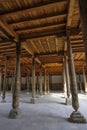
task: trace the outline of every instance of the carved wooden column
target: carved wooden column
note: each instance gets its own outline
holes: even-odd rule
[[[33,103],[34,105],[35,101],[35,92],[36,94],[35,90],[36,92],[36,88],[35,85],[36,87],[35,76],[35,58],[33,56],[32,61],[32,94],[31,103]]]
[[[27,82],[27,94],[29,94],[29,71],[28,69],[27,76],[27,80],[26,78]]]
[[[71,113],[73,114],[70,115],[70,121],[74,122],[77,123],[75,122],[79,123],[80,122],[85,123],[86,121],[84,117],[85,116],[81,116],[83,115],[79,112],[78,113],[79,105],[78,96],[77,85],[75,72],[74,63],[72,52],[71,44],[70,39],[70,31],[68,28],[67,33],[67,49],[68,53],[69,65],[70,81],[70,86],[72,97],[72,105],[75,111]]]
[[[82,93],[82,84],[80,72],[79,73],[79,85],[80,93]]]
[[[68,61],[66,60],[68,60],[66,56],[65,57],[65,69],[66,81],[67,92],[67,96],[69,99],[70,95],[70,87],[69,74],[68,65]]]
[[[36,91],[38,95],[39,92],[39,75],[37,73],[36,80]]]
[[[16,60],[15,73],[14,77],[15,77],[13,88],[13,94],[12,105],[12,109],[9,114],[9,118],[14,118],[12,119],[19,118],[21,116],[21,112],[19,108],[19,95],[21,86],[19,85],[21,85],[20,82],[20,62],[21,48],[21,43],[19,42],[20,43],[16,43]]]
[[[49,73],[47,76],[47,92],[49,95]]]
[[[7,101],[5,100],[6,94],[6,84],[7,72],[7,59],[6,57],[5,66],[4,75],[3,88],[2,97],[2,101],[0,102],[4,102],[3,103]]]
[[[65,62],[65,70],[66,82],[66,89],[67,93],[66,102],[67,105],[71,105],[70,92],[70,82],[69,75],[68,64],[68,60],[66,56],[64,56]]]
[[[2,73],[0,68],[0,95],[1,97],[1,93],[2,85]]]
[[[83,35],[84,44],[85,48],[84,46],[85,49],[86,57],[86,63],[87,61],[87,0],[78,0],[79,4],[79,8],[80,12],[81,23]]]
[[[65,69],[65,59],[63,62],[63,88],[65,99],[67,96],[66,92],[67,94],[66,83]]]
[[[42,65],[40,65],[40,95],[42,95]]]
[[[46,70],[45,68],[44,75],[44,95],[46,95]]]
[[[85,71],[84,66],[83,68],[83,76],[84,82],[85,94],[87,94],[87,81]]]
[[[9,91],[9,76],[7,76],[6,81],[6,90]]]

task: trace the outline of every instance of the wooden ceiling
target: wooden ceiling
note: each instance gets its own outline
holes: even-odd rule
[[[7,68],[8,74],[11,75],[13,74],[15,65],[15,56],[16,58],[15,49],[16,51],[15,44],[17,42],[21,42],[22,46],[21,51],[21,73],[26,75],[29,69],[31,73],[32,61],[32,56],[35,56],[36,60],[36,73],[39,73],[40,69],[40,64],[44,65],[43,66],[43,74],[45,67],[49,74],[55,75],[56,74],[62,74],[63,62],[63,58],[64,54],[67,54],[66,43],[66,29],[69,27],[71,30],[71,37],[70,35],[72,47],[74,60],[76,71],[77,72],[82,71],[82,69],[85,64],[85,58],[83,42],[82,37],[81,25],[79,11],[78,4],[78,0],[14,0],[4,0],[0,0],[0,63],[1,69],[4,73],[4,68],[6,60],[7,56],[8,57]],[[87,71],[86,67],[85,68]]]

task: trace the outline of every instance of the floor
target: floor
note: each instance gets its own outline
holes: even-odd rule
[[[20,119],[10,119],[8,118],[8,114],[11,109],[11,94],[9,93],[7,93],[6,98],[6,103],[0,103],[0,126],[0,130],[83,130],[87,130],[87,124],[81,124],[71,123],[66,120],[70,117],[69,116],[73,110],[72,106],[68,105],[65,105],[64,93],[51,93],[48,95],[40,97],[37,94],[36,100],[36,104],[30,104],[31,94],[27,94],[26,92],[22,92],[21,94],[20,101],[20,108],[22,112],[22,115]],[[87,96],[83,94],[79,94],[80,110],[79,110],[85,117],[87,120]],[[1,102],[1,96],[0,98],[0,102]]]

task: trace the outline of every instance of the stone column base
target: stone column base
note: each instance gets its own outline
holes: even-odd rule
[[[72,101],[71,98],[66,98],[66,105],[72,105]]]
[[[69,121],[75,123],[86,123],[86,119],[85,118],[81,113],[77,111],[78,112],[74,111],[73,111],[70,116]]]
[[[35,98],[31,98],[31,101],[29,101],[33,104],[35,104]]]
[[[9,112],[9,116],[8,117],[12,119],[16,119],[21,117],[21,111],[18,107],[17,109],[13,109]]]

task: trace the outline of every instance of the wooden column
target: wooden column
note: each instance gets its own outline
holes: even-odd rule
[[[47,79],[47,89],[48,87],[47,91],[48,95],[50,90],[49,89],[49,73],[47,76],[48,81]]]
[[[1,97],[1,93],[2,85],[2,73],[0,69],[0,95]]]
[[[63,88],[65,99],[67,96],[66,92],[67,92],[66,86],[66,82],[65,69],[65,61],[64,59],[63,66]]]
[[[82,84],[80,72],[79,73],[79,85],[80,93],[82,93]]]
[[[85,71],[84,66],[83,68],[83,78],[84,82],[85,94],[87,94],[87,83]]]
[[[45,68],[44,75],[44,95],[46,95],[46,70]]]
[[[39,75],[37,73],[36,82],[36,91],[38,95],[39,92]]]
[[[6,90],[9,91],[9,76],[7,76],[6,81]]]
[[[21,116],[21,112],[19,108],[19,95],[21,86],[19,85],[21,85],[20,82],[20,62],[21,48],[21,43],[19,42],[20,43],[16,43],[16,60],[15,73],[15,77],[14,75],[15,79],[14,81],[13,92],[12,105],[12,109],[9,114],[9,118],[14,118],[12,119],[19,118]]]
[[[42,65],[40,65],[40,95],[42,95]]]
[[[35,92],[36,94],[35,90],[36,90],[35,84],[36,86],[35,79],[35,58],[32,58],[32,94],[31,103],[33,103],[34,105],[35,101]]]
[[[79,123],[80,122],[84,123],[87,121],[85,119],[79,111],[78,113],[79,105],[78,96],[77,85],[75,72],[74,63],[72,52],[71,44],[70,39],[70,31],[68,28],[67,33],[67,49],[68,53],[69,65],[70,81],[70,86],[72,97],[72,105],[75,111],[71,113],[73,114],[70,115],[70,121],[74,122],[77,123],[75,122]]]
[[[6,84],[7,72],[7,59],[6,57],[5,66],[4,75],[3,88],[2,97],[2,101],[0,102],[4,102],[3,103],[7,101],[5,100],[6,94]]]
[[[86,57],[86,63],[87,61],[87,0],[78,0],[79,4],[80,13],[81,23],[83,35],[84,45]]]
[[[27,94],[29,94],[29,71],[28,69],[27,76],[27,80],[26,78],[27,82]]]
[[[67,94],[68,99],[70,96],[70,82],[69,75],[68,64],[68,60],[66,56],[64,57],[65,59],[65,69],[66,81]]]

